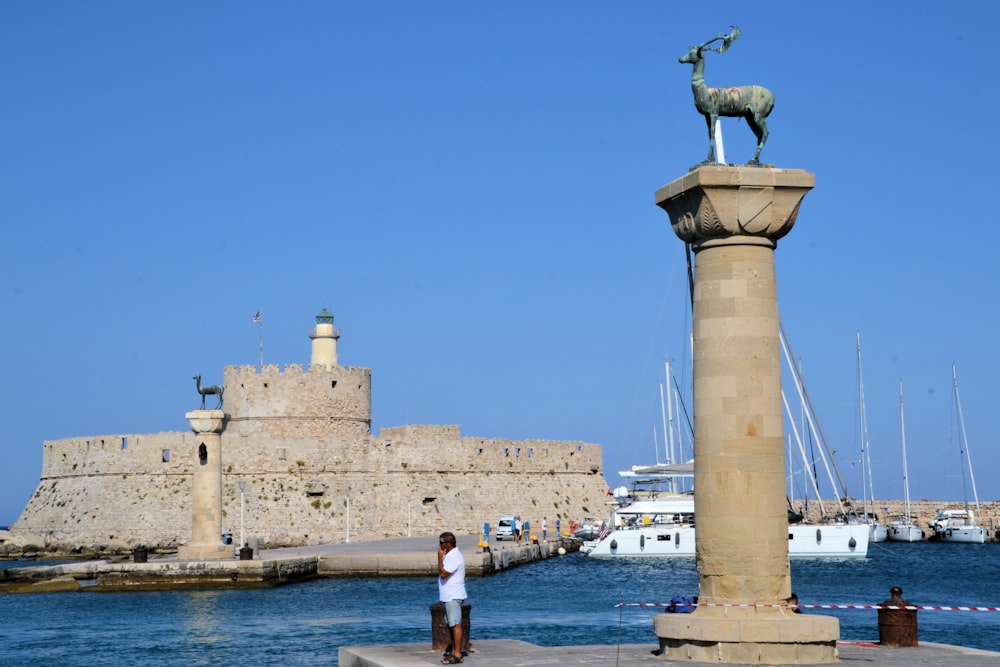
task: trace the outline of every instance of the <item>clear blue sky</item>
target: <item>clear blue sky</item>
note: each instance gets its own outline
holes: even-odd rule
[[[568,2],[295,2],[8,2],[0,5],[0,163],[2,406],[1,525],[15,521],[38,483],[43,440],[76,436],[185,430],[184,413],[198,406],[192,374],[218,384],[224,366],[257,363],[258,332],[249,317],[264,310],[265,363],[309,363],[308,329],[325,306],[342,329],[341,363],[373,368],[373,429],[404,424],[459,424],[469,436],[582,440],[603,445],[608,482],[618,485],[617,469],[652,461],[664,359],[687,364],[683,246],[653,201],[653,192],[701,160],[707,151],[703,120],[693,108],[689,66],[676,62],[688,47],[739,24],[743,35],[726,54],[710,54],[705,77],[710,85],[762,84],[777,96],[764,162],[814,172],[818,183],[776,254],[782,317],[844,476],[860,496],[855,335],[861,331],[876,496],[902,497],[897,382],[904,378],[912,497],[961,501],[962,484],[954,426],[950,364],[956,364],[980,499],[1000,499],[996,414],[998,187],[997,3],[620,3]],[[736,163],[752,155],[752,135],[743,122],[725,120],[727,157]]]

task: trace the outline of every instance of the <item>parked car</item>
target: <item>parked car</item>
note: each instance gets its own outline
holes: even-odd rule
[[[504,515],[499,518],[496,530],[496,541],[507,540],[514,540],[515,538],[514,532],[516,517],[516,515]]]

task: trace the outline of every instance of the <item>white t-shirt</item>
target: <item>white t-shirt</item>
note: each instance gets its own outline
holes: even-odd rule
[[[467,596],[465,585],[465,560],[457,547],[450,550],[443,558],[443,566],[446,571],[452,573],[446,580],[439,576],[439,597],[442,602],[454,599],[465,600]]]

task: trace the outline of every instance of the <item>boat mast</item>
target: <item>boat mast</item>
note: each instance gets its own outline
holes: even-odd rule
[[[665,376],[667,384],[667,400],[665,400],[663,389],[663,385],[661,385],[661,412],[664,404],[666,408],[666,414],[664,418],[665,447],[669,444],[668,462],[671,464],[679,463],[675,448],[673,409],[673,401],[669,400],[670,394],[670,381],[671,377],[669,360],[665,360]],[[672,492],[676,493],[678,489],[678,484],[676,478],[671,478],[671,488]]]
[[[857,331],[857,367],[861,440],[863,506],[866,522],[868,518],[868,500],[871,500],[873,513],[875,508],[874,504],[875,498],[873,486],[872,471],[870,457],[870,443],[867,420],[867,413],[863,382],[862,359],[861,353],[860,332]]]
[[[835,493],[839,492],[837,483],[844,497],[838,499],[840,505],[848,508],[852,514],[856,513],[846,484],[833,458],[833,454],[821,426],[818,421],[818,417],[799,370],[792,360],[794,356],[781,322],[779,322],[779,337],[782,348],[800,399],[807,406],[806,415],[808,424],[813,435],[822,445],[821,456]],[[832,480],[835,473],[838,482]]]
[[[899,386],[899,406],[901,429],[902,455],[903,463],[904,499],[904,510],[906,523],[910,523],[910,498],[908,484],[908,476],[904,413],[903,392],[903,381],[900,377]]]
[[[968,444],[965,426],[960,401],[956,370],[954,362],[952,367],[953,375],[953,379],[954,393],[957,415],[959,434],[959,442],[962,467],[963,490],[966,512],[968,512],[968,500],[966,486],[965,473],[966,463],[967,461],[969,475],[973,490],[977,516],[980,516],[980,511],[978,495],[976,488],[971,460],[971,452],[968,451]]]
[[[820,507],[820,512],[823,517],[827,516],[818,485],[818,481],[815,474],[809,474],[809,459],[806,454],[803,442],[801,438],[796,424],[792,416],[785,392],[782,390],[782,399],[785,411],[789,418],[789,422],[792,430],[795,441],[798,443],[800,451],[805,467],[805,476],[812,484],[817,501]],[[808,496],[806,491],[806,499],[808,502]]]

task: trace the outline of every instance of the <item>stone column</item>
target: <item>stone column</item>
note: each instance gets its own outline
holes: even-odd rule
[[[692,614],[664,614],[654,617],[654,628],[666,656],[679,659],[750,664],[835,663],[839,624],[837,618],[794,613],[781,606],[792,591],[789,564],[778,307],[773,253],[778,241],[793,227],[801,200],[814,184],[814,176],[804,171],[754,167],[704,166],[657,190],[656,203],[668,212],[674,232],[696,253],[693,302],[696,550],[702,607]]]
[[[226,414],[221,410],[196,410],[185,414],[196,437],[192,486],[192,529],[190,543],[178,548],[178,558],[186,560],[201,560],[227,558],[233,558],[233,547],[222,544],[221,535],[223,530],[222,511],[222,489],[221,434],[225,427]]]

